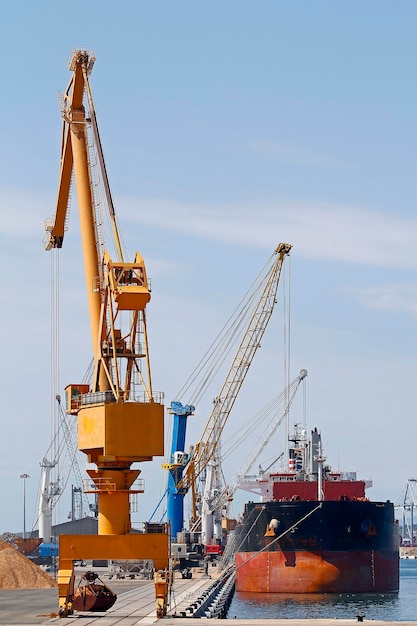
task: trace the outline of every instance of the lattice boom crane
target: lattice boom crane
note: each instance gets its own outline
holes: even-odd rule
[[[192,521],[196,521],[197,513],[195,491],[196,481],[214,457],[224,428],[260,343],[272,314],[275,305],[278,286],[284,259],[290,252],[292,246],[287,243],[280,243],[275,250],[275,257],[260,298],[256,306],[219,394],[215,399],[212,411],[207,421],[200,439],[177,487],[177,491],[185,494],[190,488],[192,492]]]

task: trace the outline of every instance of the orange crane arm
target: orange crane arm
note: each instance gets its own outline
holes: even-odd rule
[[[86,51],[77,51],[72,58],[70,65],[72,76],[64,95],[63,122],[63,132],[59,181],[55,215],[52,225],[48,225],[49,239],[45,248],[61,247],[63,242],[71,179],[73,170],[75,175],[83,250],[85,275],[90,315],[90,323],[95,363],[99,359],[97,333],[100,323],[101,295],[96,283],[101,270],[95,221],[94,199],[90,177],[85,109],[83,103],[84,95],[88,81],[88,75],[91,71],[95,58],[90,56]],[[100,383],[103,390],[109,388],[106,379],[103,375]]]
[[[54,223],[46,226],[48,237],[46,243],[46,249],[49,250],[53,248],[61,248],[63,243],[71,183],[73,167],[73,159],[69,126],[63,128],[63,137],[60,166],[59,183],[59,190]]]
[[[85,85],[85,77],[82,67],[82,59],[84,54],[84,65],[90,74],[95,58],[89,58],[86,52],[78,51],[72,60],[70,68],[74,71],[64,95],[63,125],[61,151],[59,180],[55,214],[53,221],[46,226],[48,237],[46,244],[46,249],[61,248],[63,243],[71,182],[74,163],[72,148],[71,123],[78,116],[78,124],[85,123],[83,100]]]

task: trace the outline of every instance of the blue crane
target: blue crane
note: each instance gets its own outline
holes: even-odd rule
[[[170,458],[170,462],[162,466],[169,471],[168,477],[167,496],[167,517],[171,522],[171,532],[174,540],[182,529],[183,523],[183,499],[186,491],[177,489],[177,486],[181,481],[184,469],[189,459],[189,455],[184,452],[187,421],[188,417],[194,413],[195,407],[191,405],[182,405],[181,402],[174,401],[170,404],[173,415],[173,429]]]

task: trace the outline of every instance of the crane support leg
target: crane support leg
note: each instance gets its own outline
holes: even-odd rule
[[[121,535],[59,535],[59,569],[58,573],[59,613],[60,617],[65,617],[73,613],[74,581],[75,583],[74,567],[73,563],[77,560],[130,560],[136,560],[140,559],[153,560],[154,568],[157,573],[155,577],[156,612],[162,616],[166,614],[171,580],[168,557],[169,553],[169,525],[157,525],[160,527],[154,532],[149,532]]]
[[[60,559],[59,564],[58,579],[57,577],[59,597],[59,617],[66,617],[69,615],[73,614],[73,607],[74,585],[75,579],[73,563],[72,561],[65,561]]]
[[[172,586],[172,572],[166,570],[164,571],[160,570],[155,572],[154,577],[155,588],[156,602],[156,614],[159,619],[166,615],[167,611],[169,591],[171,590]]]

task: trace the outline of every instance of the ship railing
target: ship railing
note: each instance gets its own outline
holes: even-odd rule
[[[153,534],[163,534],[167,533],[168,529],[168,525],[165,523],[155,523],[139,521],[131,522],[131,527],[133,531],[140,533]]]
[[[83,492],[86,493],[113,492],[117,490],[119,491],[116,484],[110,476],[105,478],[97,478],[93,480],[91,478],[83,479]],[[144,479],[140,478],[141,479],[136,479],[132,486],[129,489],[125,490],[134,495],[134,494],[143,493],[145,488],[145,483]]]
[[[81,395],[80,406],[86,406],[96,404],[107,404],[116,402],[116,398],[111,390],[106,390],[108,391],[86,393]],[[164,392],[157,391],[153,392],[151,396],[144,391],[137,393],[127,401],[130,402],[148,404],[152,402],[156,404],[164,404]]]

